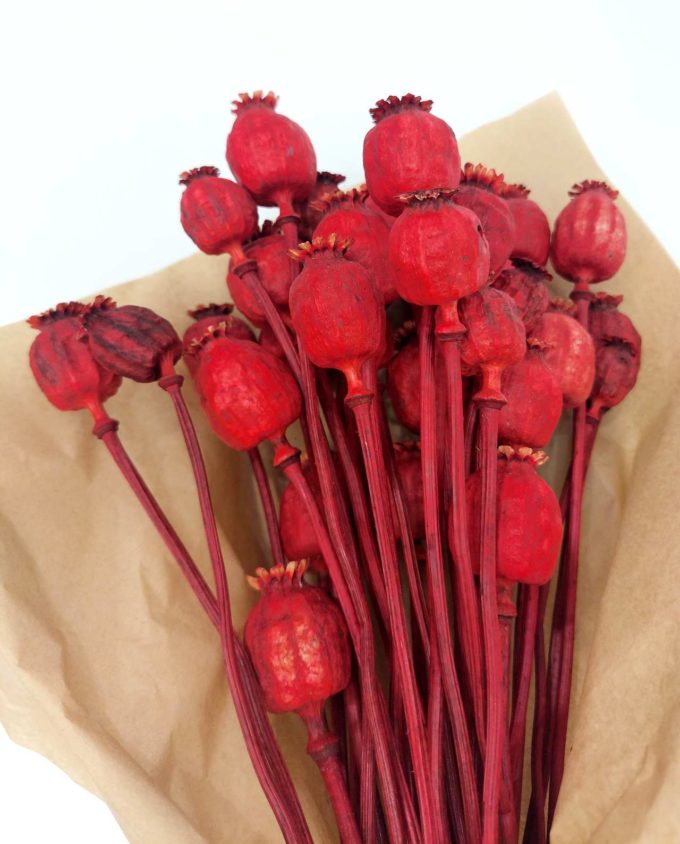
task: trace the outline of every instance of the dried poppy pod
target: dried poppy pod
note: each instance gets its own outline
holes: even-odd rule
[[[641,362],[640,352],[635,350],[626,342],[617,339],[597,344],[595,353],[596,369],[594,382],[588,406],[588,414],[592,419],[599,420],[604,412],[622,402],[635,385]]]
[[[618,193],[603,182],[589,180],[573,186],[569,193],[571,199],[557,217],[552,234],[551,255],[553,264],[558,273],[584,289],[590,284],[610,279],[621,266],[625,257],[627,242],[625,219],[615,203]]]
[[[216,167],[205,166],[183,172],[178,180],[185,188],[180,204],[182,226],[187,234],[202,252],[212,255],[227,253],[248,239],[256,232],[258,221],[256,204],[248,193],[233,181],[219,177],[219,171]]]
[[[424,504],[420,450],[419,444],[415,440],[398,443],[394,443],[395,463],[405,502],[412,535],[414,540],[420,540],[425,538]]]
[[[293,203],[303,201],[309,196],[315,186],[317,173],[315,152],[308,135],[298,124],[275,111],[278,98],[271,92],[265,95],[259,90],[252,95],[242,94],[233,102],[236,118],[227,139],[226,154],[227,161],[236,179],[254,198],[258,205],[278,206],[284,215],[294,213]]]
[[[286,360],[285,354],[273,331],[269,325],[265,324],[260,329],[258,340],[261,347],[282,360]]]
[[[346,180],[345,176],[324,171],[317,173],[316,182],[310,194],[300,207],[301,225],[300,233],[305,235],[305,239],[311,239],[314,231],[324,213],[319,209],[318,204],[329,198],[339,190],[339,185]]]
[[[546,284],[552,279],[552,275],[542,267],[527,260],[514,258],[510,260],[492,282],[494,288],[502,291],[511,297],[517,306],[525,326],[527,333],[531,333],[533,327],[547,309],[549,304],[549,294]]]
[[[93,357],[103,367],[121,376],[143,383],[155,381],[161,377],[165,366],[172,367],[181,355],[182,347],[180,339],[172,325],[149,308],[132,305],[118,306],[112,299],[98,295],[82,314],[81,319]]]
[[[279,515],[279,527],[284,550],[288,559],[307,559],[319,556],[321,552],[317,535],[309,516],[308,510],[294,485],[288,484],[281,495]],[[313,465],[306,461],[302,467],[306,479],[310,489],[321,510],[322,498],[318,477]]]
[[[573,304],[567,300],[553,300],[549,310],[541,318],[533,329],[532,335],[546,344],[544,355],[545,361],[552,370],[562,391],[564,406],[574,408],[583,404],[591,393],[595,372],[595,345],[590,334],[574,317],[572,313]]]
[[[400,97],[392,96],[378,102],[370,112],[375,124],[365,137],[363,151],[363,161],[368,192],[375,203],[387,214],[395,216],[402,214],[403,206],[399,198],[402,194],[435,188],[456,189],[460,179],[460,157],[454,132],[446,122],[431,114],[432,102],[410,94]]]
[[[446,190],[432,190],[403,196],[406,207],[390,231],[389,244],[389,256],[395,272],[395,285],[400,296],[410,303],[425,306],[440,306],[437,332],[457,334],[462,330],[455,306],[458,300],[477,291],[487,283],[489,274],[489,248],[480,223],[474,213],[454,203],[456,193]]]
[[[512,253],[515,237],[515,226],[513,217],[506,202],[502,197],[505,184],[502,174],[497,174],[495,170],[476,164],[466,163],[461,176],[460,186],[454,197],[455,202],[473,212],[479,220],[489,247],[490,271],[494,275],[500,271]]]
[[[322,216],[314,232],[314,238],[320,237],[325,238],[335,233],[339,239],[347,239],[352,242],[346,252],[347,258],[361,264],[369,273],[385,304],[389,304],[398,297],[394,284],[394,272],[388,257],[388,245],[389,229],[380,216],[365,206],[366,195],[358,191],[354,190],[346,193],[338,192],[317,204]]]
[[[473,398],[478,402],[487,401],[504,403],[505,399],[501,390],[501,377],[504,370],[520,361],[525,356],[526,344],[525,328],[518,309],[509,295],[487,286],[477,292],[460,300],[458,308],[461,321],[467,330],[460,343],[461,361],[465,363],[467,370],[481,375],[481,383]]]
[[[345,254],[350,244],[346,241],[341,241],[333,234],[326,238],[316,238],[313,242],[302,244],[292,254],[297,260],[304,260],[304,267],[293,283],[290,293],[290,313],[295,330],[306,353],[314,364],[323,368],[333,368],[342,371],[348,381],[348,398],[368,393],[361,374],[362,366],[368,359],[376,358],[383,342],[385,316],[381,301],[366,270],[357,262],[348,260]]]
[[[194,341],[199,340],[210,327],[219,323],[225,324],[226,333],[237,339],[254,340],[254,334],[250,327],[242,320],[232,314],[233,305],[226,303],[221,304],[211,303],[207,305],[199,305],[186,313],[195,320],[185,330],[182,340],[182,350],[186,364],[192,374],[195,361],[195,356],[186,353],[191,347]]]
[[[497,576],[512,582],[540,585],[548,582],[555,571],[561,543],[563,527],[559,503],[551,487],[536,473],[535,468],[548,459],[545,453],[526,447],[499,446],[498,451],[497,480]],[[479,560],[480,523],[482,478],[479,470],[468,478],[466,491],[471,529],[472,560]]]
[[[418,343],[415,334],[415,323],[410,323],[413,333],[401,346],[387,366],[386,390],[396,416],[399,422],[411,431],[416,432],[420,431],[420,372]]]
[[[641,348],[641,338],[629,317],[618,309],[623,300],[623,295],[613,296],[603,293],[597,293],[591,298],[589,316],[589,330],[597,344],[617,340],[628,344],[633,352],[639,355]]]
[[[522,259],[544,267],[549,257],[550,243],[550,227],[546,215],[537,203],[529,198],[530,190],[520,184],[506,184],[501,192],[513,217],[515,232],[514,243],[510,257]]]
[[[278,444],[283,438],[286,428],[301,415],[301,397],[297,383],[285,363],[252,341],[235,339],[228,334],[225,324],[217,324],[193,344],[186,354],[196,356],[193,365],[195,382],[204,411],[214,431],[229,446],[237,450],[249,450],[268,438]]]
[[[269,222],[265,222],[259,235],[249,241],[243,248],[245,259],[256,261],[259,280],[274,304],[281,311],[287,313],[290,287],[292,280],[290,269],[291,263],[285,238],[282,233]],[[266,324],[266,316],[252,291],[251,286],[245,283],[241,273],[234,271],[234,267],[230,266],[227,278],[227,285],[235,305],[250,321],[259,326]]]
[[[501,386],[507,402],[500,411],[498,437],[501,443],[525,445],[534,448],[540,448],[548,443],[558,423],[563,407],[562,391],[555,375],[546,362],[544,353],[545,343],[531,338],[527,340],[527,350],[524,358],[518,363],[506,369],[502,377]]]
[[[84,337],[80,320],[87,307],[77,302],[59,303],[55,308],[38,315],[30,317],[27,321],[30,326],[39,331],[29,349],[29,364],[39,387],[53,405],[63,411],[71,410],[90,409],[96,417],[102,403],[115,394],[121,382],[121,376],[107,370],[95,361],[87,341]]]
[[[276,566],[269,570],[258,569],[255,577],[248,578],[252,586],[260,591],[260,599],[249,614],[244,631],[244,638],[263,692],[267,708],[273,713],[296,712],[302,715],[321,712],[326,701],[346,687],[350,679],[351,657],[347,628],[342,612],[325,590],[303,583],[306,561]]]

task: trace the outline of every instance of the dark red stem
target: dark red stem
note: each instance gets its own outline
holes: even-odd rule
[[[280,535],[276,510],[265,468],[259,450],[256,446],[248,452],[256,482],[264,515],[274,564],[285,564],[286,561]]]

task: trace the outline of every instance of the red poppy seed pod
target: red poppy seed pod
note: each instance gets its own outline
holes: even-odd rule
[[[316,156],[310,138],[300,125],[275,111],[278,98],[271,92],[265,95],[259,90],[252,95],[242,94],[233,102],[236,118],[227,139],[226,159],[236,179],[254,198],[258,205],[278,206],[284,215],[293,213],[293,203],[307,199],[315,186],[317,175]]]
[[[328,698],[342,691],[349,683],[351,668],[351,654],[346,624],[341,611],[325,590],[306,584],[302,578],[307,565],[304,561],[275,566],[271,570],[257,569],[257,577],[247,579],[260,593],[260,599],[248,616],[244,631],[245,642],[263,691],[267,709],[273,713],[298,712],[313,707],[320,708]]]
[[[549,306],[549,293],[546,285],[552,278],[551,274],[540,266],[522,259],[511,259],[491,283],[494,288],[502,291],[510,296],[518,308],[527,332],[529,333]]]
[[[249,450],[267,439],[279,442],[288,426],[301,415],[301,395],[296,381],[285,363],[252,341],[235,339],[228,335],[224,324],[217,324],[191,346],[189,353],[195,356],[194,378],[204,411],[215,433],[229,446],[237,450]]]
[[[562,304],[563,300],[553,300],[550,310],[541,317],[533,331],[533,336],[545,343],[544,359],[553,372],[562,391],[564,406],[574,408],[583,404],[591,393],[595,372],[595,345],[590,334]]]
[[[301,223],[300,232],[305,234],[305,239],[312,239],[313,233],[322,216],[322,211],[319,210],[318,205],[340,190],[339,185],[346,180],[346,176],[331,173],[327,171],[317,172],[315,185],[307,198],[301,205],[300,209]]]
[[[398,421],[404,426],[410,430],[417,433],[420,429],[420,373],[418,343],[414,334],[416,325],[412,322],[404,324],[410,328],[411,333],[405,337],[401,328],[398,332],[395,339],[398,350],[387,366],[386,391]]]
[[[347,258],[361,264],[369,273],[386,305],[399,298],[394,286],[394,272],[388,257],[388,239],[390,230],[379,215],[367,208],[365,203],[366,195],[354,190],[346,193],[338,192],[315,206],[320,209],[322,216],[314,232],[314,238],[325,238],[335,233],[338,238],[350,240],[350,245],[346,252]]]
[[[627,242],[625,219],[615,203],[618,193],[602,182],[589,180],[573,186],[569,194],[571,199],[557,217],[552,234],[551,253],[553,265],[559,274],[584,288],[589,284],[603,281],[612,277],[621,266],[625,257]]]
[[[280,532],[284,550],[288,559],[307,559],[321,555],[317,534],[312,524],[306,507],[294,485],[288,484],[281,495],[279,517]],[[320,487],[316,471],[311,463],[305,462],[302,468],[310,489],[321,510],[322,500]]]
[[[474,213],[456,204],[453,199],[457,194],[451,191],[433,190],[405,196],[406,208],[391,229],[388,244],[390,260],[395,271],[395,285],[400,296],[408,302],[423,306],[441,306],[440,321],[437,330],[443,333],[450,328],[452,334],[461,331],[456,309],[456,301],[475,292],[487,283],[489,274],[489,248],[480,223]]]
[[[253,239],[244,246],[245,259],[256,261],[259,279],[275,306],[280,310],[287,312],[289,293],[291,282],[291,261],[283,234],[272,226],[264,223],[261,235]],[[227,285],[235,305],[250,321],[259,326],[266,324],[266,317],[258,302],[241,276],[230,266],[227,278]]]
[[[523,447],[499,446],[498,453],[497,497],[497,575],[513,582],[538,585],[547,583],[555,571],[561,543],[563,527],[559,503],[553,489],[535,472],[535,467],[542,464],[548,458],[542,452]],[[482,487],[481,472],[477,471],[467,479],[467,492],[472,560],[479,561],[480,523]]]
[[[29,364],[39,387],[53,405],[63,411],[89,408],[96,414],[99,406],[116,392],[121,382],[121,377],[105,369],[95,361],[86,339],[83,334],[80,318],[87,307],[77,302],[59,303],[55,308],[27,319],[29,325],[40,332],[35,338],[29,350]]]
[[[260,346],[264,349],[282,360],[286,360],[285,353],[271,328],[267,323],[261,327],[258,339]]]
[[[404,497],[413,539],[420,540],[425,538],[425,530],[424,507],[420,447],[414,440],[400,443],[394,443],[395,463],[398,477]]]
[[[512,215],[515,227],[515,235],[511,258],[519,258],[540,266],[545,266],[549,257],[550,243],[550,227],[546,215],[537,203],[529,198],[530,191],[522,184],[506,184],[502,192],[502,196],[505,200]]]
[[[617,340],[598,343],[596,347],[596,372],[588,408],[588,414],[591,418],[599,419],[604,412],[622,402],[635,385],[640,367],[641,359],[640,354],[635,352],[628,343]]]
[[[431,114],[432,102],[407,93],[404,97],[389,96],[386,100],[379,100],[370,113],[376,125],[365,136],[363,151],[363,161],[368,192],[375,203],[387,214],[397,217],[404,210],[399,197],[403,194],[436,188],[455,189],[460,181],[460,157],[454,132],[446,122]]]
[[[241,243],[249,239],[257,230],[258,220],[256,204],[247,192],[233,181],[219,177],[219,170],[214,167],[205,166],[184,172],[180,175],[179,182],[186,186],[180,205],[182,226],[187,234],[202,252],[212,255],[227,253],[235,246],[240,247]]]
[[[163,373],[161,368],[166,364],[174,364],[180,357],[182,350],[180,338],[170,323],[150,309],[141,306],[129,305],[117,307],[112,299],[98,295],[92,304],[87,307],[81,318],[93,357],[104,368],[135,381],[144,383],[158,380]]]
[[[253,330],[242,320],[232,314],[233,305],[227,303],[221,304],[211,303],[207,305],[200,305],[186,312],[195,320],[185,330],[182,340],[183,356],[188,367],[193,376],[193,369],[196,359],[194,355],[186,353],[191,349],[194,342],[202,337],[209,328],[219,323],[224,324],[226,333],[237,339],[254,340]]]
[[[617,309],[623,300],[623,295],[613,296],[603,293],[598,293],[591,298],[589,314],[589,329],[596,343],[607,342],[616,340],[628,344],[633,352],[639,356],[641,349],[641,338],[629,317]]]
[[[515,226],[513,217],[507,204],[501,195],[505,187],[503,175],[480,164],[476,165],[466,162],[461,177],[460,186],[454,197],[455,202],[473,212],[480,221],[484,235],[488,243],[490,259],[490,272],[495,275],[500,271],[510,256],[515,242]]]
[[[504,371],[501,384],[507,402],[499,413],[499,441],[503,443],[524,445],[533,448],[540,448],[548,443],[558,423],[563,405],[561,388],[552,370],[547,364],[545,360],[543,343],[531,338],[527,341],[527,349],[524,359]]]
[[[458,307],[460,319],[466,330],[460,342],[461,360],[468,370],[481,375],[481,384],[474,397],[476,401],[505,402],[501,387],[501,377],[504,370],[523,359],[526,349],[526,333],[519,311],[510,296],[499,290],[487,286],[477,292],[460,300]]]
[[[368,193],[365,185],[361,188],[366,194],[366,198],[365,203],[367,208],[377,214],[390,229],[394,223],[396,218],[395,216],[387,214],[382,210]]]
[[[293,326],[306,353],[314,364],[323,368],[333,368],[342,371],[348,381],[348,397],[367,394],[361,375],[362,365],[370,358],[375,358],[383,342],[385,319],[384,309],[367,271],[357,262],[348,260],[345,255],[350,242],[338,240],[334,234],[325,239],[319,238],[301,245],[291,253],[297,259],[305,262],[302,270],[292,284],[289,303]]]

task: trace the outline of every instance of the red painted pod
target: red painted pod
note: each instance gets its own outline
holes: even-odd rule
[[[641,349],[641,338],[629,317],[617,309],[623,300],[623,295],[613,296],[603,293],[597,293],[591,299],[589,314],[589,329],[596,343],[604,343],[612,341],[620,341],[627,344],[635,354],[639,356]]]
[[[624,216],[614,202],[619,193],[602,182],[589,180],[573,186],[569,193],[571,200],[559,214],[554,226],[551,245],[551,256],[554,267],[561,276],[582,285],[604,281],[612,277],[622,265],[626,252],[627,236]]]
[[[171,323],[150,309],[133,305],[117,306],[111,298],[98,296],[84,311],[81,319],[93,357],[104,368],[121,376],[143,383],[157,380],[162,376],[161,367],[166,360],[174,364],[182,354],[181,341]]]
[[[234,177],[254,198],[258,205],[279,206],[284,213],[293,213],[292,203],[306,200],[314,188],[317,176],[316,157],[310,138],[301,126],[275,111],[278,98],[271,91],[266,95],[257,90],[253,95],[241,94],[233,104],[236,118],[227,139],[226,158]]]
[[[366,206],[366,195],[358,191],[350,191],[346,193],[336,193],[317,205],[321,212],[321,218],[314,232],[314,238],[320,237],[325,238],[334,233],[340,239],[347,239],[351,241],[346,253],[347,258],[361,264],[369,273],[385,304],[389,304],[398,297],[394,284],[394,272],[388,257],[388,239],[390,230],[381,217]]]
[[[105,369],[95,361],[83,332],[80,319],[87,307],[78,302],[59,303],[55,308],[38,315],[30,317],[27,321],[30,326],[39,331],[29,349],[29,364],[39,387],[51,403],[60,410],[94,409],[115,394],[121,382],[121,376]]]
[[[562,300],[553,300],[549,311],[542,316],[533,330],[532,335],[545,343],[544,359],[553,372],[562,391],[564,406],[574,408],[584,403],[590,394],[595,374],[595,345],[590,334],[569,312],[569,302],[566,309],[562,304]]]
[[[279,441],[288,426],[300,416],[302,404],[298,386],[291,372],[285,363],[252,341],[235,339],[227,334],[219,324],[192,345],[189,354],[195,355],[194,372],[195,384],[205,413],[214,431],[230,448],[247,451],[267,439]]]
[[[290,293],[290,313],[295,330],[306,353],[314,364],[320,367],[338,369],[347,376],[349,396],[355,391],[365,392],[360,373],[363,365],[369,358],[375,358],[382,346],[385,327],[385,315],[382,303],[367,271],[355,261],[348,260],[345,254],[349,244],[332,235],[325,239],[319,237],[310,243],[301,244],[293,256],[304,261],[304,267],[293,283]]]
[[[628,343],[617,340],[612,340],[596,344],[596,372],[589,403],[589,415],[598,420],[604,412],[622,402],[635,385],[640,367],[641,359],[640,354],[635,352]]]
[[[543,453],[526,447],[514,448],[502,445],[498,450],[497,503],[497,575],[510,581],[536,585],[547,584],[555,571],[561,543],[563,527],[559,503],[553,490],[537,473],[535,468],[548,458]],[[480,519],[481,511],[482,479],[481,474],[478,470],[467,479],[467,492],[472,558],[478,566],[481,529]]]
[[[401,346],[387,366],[386,390],[396,416],[400,423],[413,432],[420,432],[420,373],[418,343],[416,337],[412,337]]]
[[[181,173],[179,181],[185,188],[180,204],[182,226],[187,234],[202,252],[212,255],[227,253],[234,245],[239,246],[256,232],[258,223],[257,207],[250,195],[233,181],[219,177],[219,169],[205,166]]]
[[[550,298],[546,284],[552,279],[552,275],[542,267],[529,261],[515,258],[510,260],[492,282],[492,287],[502,291],[512,298],[519,310],[527,333],[531,333],[533,327],[547,310]]]
[[[399,198],[402,194],[436,188],[455,189],[460,181],[460,157],[454,132],[446,122],[431,114],[432,102],[410,94],[400,97],[392,96],[378,102],[370,112],[376,125],[364,137],[363,160],[367,189],[374,202],[387,214],[395,216],[402,214],[403,206]]]
[[[351,655],[346,624],[341,611],[325,590],[305,583],[302,578],[307,565],[305,561],[289,563],[286,567],[276,566],[269,570],[258,569],[256,578],[249,578],[249,582],[260,591],[260,599],[248,616],[244,631],[245,642],[263,691],[267,709],[274,713],[297,712],[313,705],[321,705],[329,698],[343,690],[350,681]]]
[[[260,328],[260,331],[258,341],[261,347],[282,360],[286,360],[285,353],[271,328],[267,323]]]
[[[553,372],[547,364],[544,355],[544,343],[529,338],[526,356],[518,363],[506,369],[502,377],[501,388],[507,402],[499,411],[499,441],[503,443],[524,445],[534,448],[541,448],[548,443],[559,421],[563,404],[561,388]]]
[[[233,305],[227,303],[221,304],[211,303],[207,305],[199,305],[186,313],[195,320],[185,330],[182,340],[182,349],[185,362],[193,375],[193,367],[196,360],[195,356],[187,353],[194,342],[202,337],[208,329],[218,324],[223,324],[225,333],[237,339],[254,340],[253,330],[242,320],[232,314]]]
[[[550,227],[546,215],[537,203],[529,198],[530,191],[522,184],[505,184],[502,194],[513,217],[515,229],[514,245],[510,257],[522,259],[544,267],[548,260],[550,247]]]
[[[301,217],[301,224],[300,231],[301,239],[312,239],[313,233],[321,219],[323,212],[319,210],[318,205],[340,190],[339,185],[346,180],[345,176],[324,171],[317,173],[315,185],[306,200],[300,204],[299,212]]]
[[[288,484],[282,494],[280,502],[279,523],[281,537],[286,557],[292,560],[308,559],[321,554],[316,531],[311,523],[307,509],[296,488],[292,484]],[[322,509],[322,500],[320,487],[316,471],[311,463],[307,462],[303,466],[303,471],[306,479],[320,509]]]

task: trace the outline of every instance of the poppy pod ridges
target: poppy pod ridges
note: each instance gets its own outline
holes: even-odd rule
[[[543,267],[528,260],[515,258],[510,260],[492,282],[492,287],[510,295],[518,308],[528,334],[549,306],[549,293],[546,286],[553,276]]]
[[[315,184],[306,201],[301,204],[300,209],[302,224],[300,231],[305,235],[299,239],[310,239],[314,230],[320,221],[322,215],[318,207],[326,198],[337,192],[341,192],[339,185],[346,180],[345,176],[325,171],[317,172]]]
[[[550,247],[550,227],[547,217],[539,205],[533,200],[529,198],[530,191],[524,184],[505,184],[501,191],[501,195],[505,200],[511,212],[515,226],[515,238],[511,257],[522,258],[543,266],[547,263]]]
[[[556,297],[549,300],[548,312],[553,313],[562,313],[575,318],[577,317],[577,307],[575,302],[570,299]]]
[[[275,111],[278,99],[272,92],[256,91],[253,95],[243,94],[233,102],[235,120],[227,139],[226,158],[237,181],[252,195],[259,205],[278,206],[282,216],[296,216],[294,203],[306,200],[314,188],[317,176],[316,157],[311,141],[302,126]]]
[[[257,274],[262,286],[278,310],[287,313],[289,292],[292,279],[291,266],[286,239],[278,227],[268,221],[262,228],[244,247],[243,251],[246,261],[254,261],[257,267]],[[251,285],[243,276],[243,264],[230,266],[227,276],[227,286],[236,307],[254,324],[261,326],[268,322],[263,308],[253,292]]]
[[[619,341],[628,345],[633,354],[639,356],[641,349],[641,338],[629,317],[617,309],[623,300],[623,295],[613,296],[603,293],[599,293],[592,297],[589,316],[589,329],[592,334],[596,344],[614,341]]]
[[[545,361],[552,371],[562,391],[564,406],[574,408],[581,406],[590,395],[595,374],[595,344],[589,331],[564,306],[556,306],[549,309],[534,326],[534,340],[538,339],[548,344],[545,350]]]
[[[560,275],[574,283],[577,291],[587,291],[589,285],[610,279],[620,268],[625,258],[627,243],[626,223],[622,213],[615,203],[618,193],[605,183],[597,180],[587,180],[573,186],[569,192],[570,200],[556,218],[551,241],[551,254],[553,265]]]
[[[237,339],[254,340],[254,335],[250,327],[241,319],[233,315],[233,305],[227,303],[221,304],[211,303],[207,305],[200,305],[187,312],[195,321],[187,327],[182,338],[182,355],[192,376],[194,371],[195,356],[190,353],[193,342],[200,339],[209,328],[218,324],[222,324],[226,333]]]
[[[387,215],[398,216],[404,209],[398,198],[403,193],[437,186],[456,189],[460,178],[460,157],[455,134],[448,124],[431,113],[432,102],[411,94],[400,97],[392,96],[378,102],[371,112],[375,124],[364,139],[363,159],[367,188],[372,199]],[[394,156],[394,149],[400,149],[400,155]]]
[[[26,321],[29,326],[37,330],[44,328],[48,325],[64,319],[75,318],[79,317],[85,310],[87,306],[82,303],[74,301],[63,303],[58,303],[55,307],[28,318]]]

